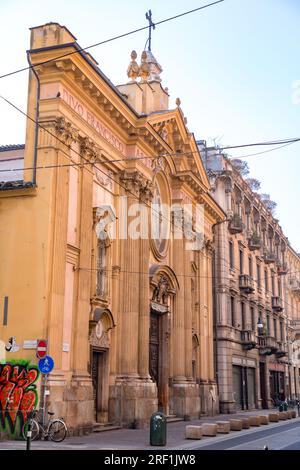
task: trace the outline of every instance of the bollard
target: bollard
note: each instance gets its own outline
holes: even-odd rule
[[[31,429],[32,423],[32,415],[31,412],[28,418],[28,426],[26,436],[26,451],[29,450],[31,450],[31,439],[32,433]]]
[[[156,412],[151,416],[150,421],[150,445],[153,446],[165,446],[166,444],[166,431],[167,425],[166,418],[164,414],[160,412]]]

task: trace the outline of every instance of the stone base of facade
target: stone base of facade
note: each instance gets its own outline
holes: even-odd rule
[[[214,416],[219,413],[219,401],[217,384],[211,380],[206,382],[201,382],[199,386],[199,391],[201,403],[201,408],[200,415]]]
[[[198,418],[199,416],[201,403],[200,400],[199,389],[199,385],[195,383],[189,383],[186,382],[182,383],[173,383],[170,389],[170,410],[172,410],[172,413],[178,417],[187,418]]]
[[[157,390],[156,384],[150,381],[134,380],[130,380],[124,379],[117,382],[109,387],[109,421],[124,427],[140,428],[149,425],[151,415],[158,409]]]
[[[232,414],[236,413],[236,402],[234,401],[226,401],[220,400],[220,413],[223,414]]]
[[[94,420],[94,406],[92,382],[88,375],[74,375],[69,382],[64,376],[52,375],[47,387],[50,393],[47,399],[46,409],[54,412],[56,417],[63,417],[68,427],[68,435],[83,435],[92,432]]]

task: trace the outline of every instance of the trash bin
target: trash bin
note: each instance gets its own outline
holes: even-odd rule
[[[279,412],[283,412],[284,411],[283,407],[283,403],[280,403],[279,406]]]
[[[284,402],[283,405],[283,411],[287,411],[288,410],[288,406],[286,402]]]
[[[151,416],[150,421],[150,445],[153,446],[165,446],[166,444],[166,437],[167,425],[166,418],[164,414],[160,412],[156,412]]]

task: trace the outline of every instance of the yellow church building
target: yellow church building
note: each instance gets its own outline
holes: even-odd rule
[[[225,214],[210,195],[210,186],[193,134],[189,131],[178,99],[175,108],[169,109],[169,91],[161,85],[161,68],[150,50],[142,52],[140,61],[133,50],[127,72],[129,82],[117,87],[103,74],[94,58],[80,47],[68,29],[55,22],[31,28],[29,83],[25,148],[21,145],[0,147],[0,239],[1,253],[0,276],[0,332],[2,360],[0,366],[0,406],[3,411],[10,401],[16,409],[0,422],[0,426],[14,429],[26,411],[42,402],[41,376],[37,372],[36,341],[44,337],[48,343],[47,354],[54,359],[54,368],[48,377],[46,401],[49,408],[65,419],[69,428],[75,432],[110,423],[125,426],[142,426],[157,409],[169,416],[194,417],[211,413],[218,405],[213,348],[213,323],[212,266],[214,225],[225,219]]]

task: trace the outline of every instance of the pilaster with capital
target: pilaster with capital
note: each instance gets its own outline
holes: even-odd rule
[[[120,281],[123,288],[123,293],[121,301],[122,309],[121,307],[122,314],[120,318],[122,334],[122,339],[119,357],[120,364],[119,375],[126,379],[132,379],[137,378],[139,374],[144,378],[148,378],[148,352],[145,347],[145,342],[149,336],[148,325],[149,320],[146,317],[146,311],[149,317],[149,280],[148,276],[149,260],[148,237],[143,239],[132,237],[130,231],[130,224],[134,218],[138,215],[133,206],[139,203],[141,198],[149,196],[150,186],[139,171],[123,171],[120,176],[120,181],[123,188],[123,195],[127,197],[127,214],[119,215],[127,218],[128,223],[126,237],[120,240],[120,246],[121,266]],[[142,224],[148,218],[148,211],[142,210],[140,214]]]
[[[63,118],[59,118],[53,123],[51,123],[51,135],[58,135],[59,141],[50,136],[53,144],[59,150],[50,152],[55,158],[53,162],[57,167],[50,169],[46,176],[53,181],[52,210],[52,219],[54,220],[51,250],[52,267],[51,272],[49,303],[49,328],[48,332],[49,348],[49,353],[53,356],[56,368],[61,369],[62,363],[63,321],[60,320],[64,317],[64,305],[66,274],[67,240],[68,212],[68,200],[69,196],[68,192],[69,175],[70,151],[68,147],[75,138],[76,133],[72,125]],[[50,134],[43,130],[44,133]]]
[[[73,367],[75,376],[87,376],[87,364],[89,360],[89,352],[86,346],[86,340],[88,337],[89,324],[86,318],[89,318],[90,308],[91,276],[89,271],[83,268],[91,266],[91,261],[93,230],[93,213],[91,209],[93,206],[93,172],[89,170],[87,165],[83,165],[81,169],[80,174],[81,184],[79,184],[80,190],[80,195],[78,203],[80,208],[79,223],[80,230],[79,237],[80,243],[79,247],[80,251],[79,258],[79,268],[77,276],[77,309],[74,328],[74,346]],[[94,153],[94,144],[86,139],[80,141],[81,146],[80,151],[85,156]]]
[[[173,341],[173,350],[177,352],[176,357],[176,361],[173,362],[173,379],[175,383],[186,382],[185,369],[185,357],[183,353],[185,349],[185,323],[184,319],[185,307],[184,289],[185,285],[183,276],[179,276],[179,281],[180,287],[175,298],[174,305]],[[185,246],[183,232],[183,208],[179,205],[173,212],[173,220],[174,236],[172,246],[172,250],[173,268],[176,273],[180,274],[184,273],[185,262],[184,258]]]
[[[140,278],[139,301],[139,358],[138,369],[141,380],[150,380],[149,369],[149,346],[150,313],[149,298],[150,300],[149,286],[149,263],[150,255],[149,230],[150,210],[148,206],[151,203],[153,195],[153,185],[151,181],[143,179],[140,189],[140,200],[142,204],[140,218],[141,227],[148,231],[147,236],[140,238]]]

